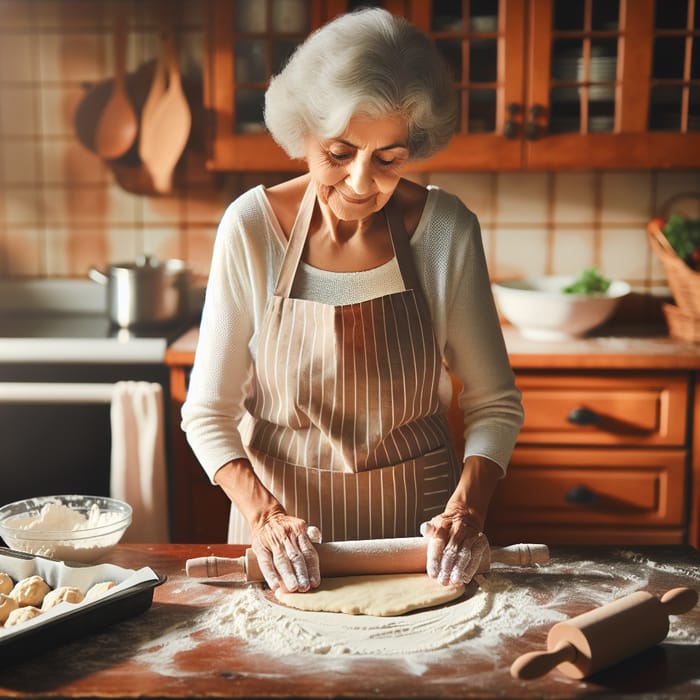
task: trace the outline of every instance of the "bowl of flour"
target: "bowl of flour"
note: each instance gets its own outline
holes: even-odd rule
[[[59,495],[32,498],[8,504],[0,508],[0,536],[11,549],[52,559],[85,563],[94,561],[108,552],[119,542],[132,521],[132,507],[126,502],[106,497],[79,495]]]

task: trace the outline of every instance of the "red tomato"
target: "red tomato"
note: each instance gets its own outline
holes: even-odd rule
[[[665,219],[661,217],[657,217],[650,220],[649,224],[651,225],[655,224],[662,231],[666,223],[666,219]]]

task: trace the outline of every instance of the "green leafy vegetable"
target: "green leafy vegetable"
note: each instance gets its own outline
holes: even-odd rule
[[[571,284],[562,288],[562,292],[573,294],[584,294],[603,293],[607,291],[611,283],[611,281],[603,277],[595,267],[582,270]]]
[[[700,269],[700,219],[689,219],[675,213],[671,215],[663,228],[663,233],[679,257],[683,260],[693,269]]]

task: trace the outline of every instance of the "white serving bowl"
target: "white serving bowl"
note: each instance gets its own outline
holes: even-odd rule
[[[74,495],[60,495],[31,498],[8,504],[0,508],[0,535],[7,545],[12,549],[52,559],[86,563],[94,561],[109,551],[119,542],[132,520],[132,508],[128,503],[115,499],[96,496]]]
[[[523,336],[529,339],[555,341],[583,336],[609,318],[622,298],[630,293],[630,285],[620,280],[612,281],[607,291],[590,294],[571,294],[560,291],[575,280],[576,276],[541,276],[493,283],[492,287],[497,304],[502,315],[512,324],[517,327]]]

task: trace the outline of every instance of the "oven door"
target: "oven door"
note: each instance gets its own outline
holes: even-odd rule
[[[167,376],[163,365],[33,365],[0,365],[0,505],[29,497],[74,493],[110,496],[111,431],[110,408],[114,383],[121,380],[141,380],[161,383],[167,407]]]

